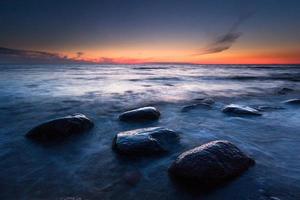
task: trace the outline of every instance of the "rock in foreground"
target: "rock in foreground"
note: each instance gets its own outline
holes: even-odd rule
[[[190,150],[183,153],[176,159],[169,169],[169,172],[171,176],[185,183],[189,183],[196,184],[204,188],[208,187],[208,188],[216,186],[226,181],[239,175],[246,170],[255,163],[253,159],[250,158],[234,145],[227,141],[218,140],[220,141],[213,141]]]
[[[160,112],[154,107],[144,107],[140,108],[132,110],[122,113],[119,117],[120,120],[123,121],[132,122],[136,122],[152,120],[157,120],[160,116]]]
[[[149,128],[139,129],[118,133],[115,137],[113,143],[113,148],[120,153],[126,154],[137,155],[150,154],[154,154],[163,152],[168,151],[171,146],[178,141],[179,137],[178,133],[175,132],[169,129],[158,127],[153,127]]]
[[[231,114],[246,115],[261,115],[261,113],[256,109],[252,108],[248,106],[244,106],[235,104],[231,104],[226,106],[222,109],[222,112]]]
[[[290,99],[285,101],[284,102],[284,103],[289,104],[297,104],[298,105],[299,104],[300,106],[300,99]]]
[[[55,119],[41,124],[30,130],[26,135],[29,139],[30,138],[43,141],[48,141],[52,140],[61,139],[74,134],[78,134],[88,130],[93,127],[93,122],[84,115],[82,114],[74,114],[76,115],[72,115],[60,118]]]

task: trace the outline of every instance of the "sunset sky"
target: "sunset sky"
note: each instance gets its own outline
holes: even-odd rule
[[[246,64],[300,63],[300,1],[296,0],[182,0],[100,0],[96,1],[56,0],[0,0],[0,63],[32,63],[39,62],[43,63],[72,62],[119,63],[150,63],[157,62],[180,63],[219,63]]]

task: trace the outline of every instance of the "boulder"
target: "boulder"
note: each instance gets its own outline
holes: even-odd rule
[[[169,129],[158,127],[153,127],[149,128],[138,129],[119,133],[115,136],[113,143],[113,147],[117,152],[125,154],[139,155],[144,154],[154,154],[168,151],[172,145],[178,142],[179,137],[178,133],[175,132]]]
[[[63,117],[48,121],[37,126],[32,129],[28,132],[26,133],[26,137],[38,140],[47,141],[65,138],[66,137],[72,135],[81,133],[88,130],[93,127],[93,122],[84,115],[82,114],[75,114],[69,116]]]
[[[123,113],[119,116],[119,120],[123,121],[132,122],[138,122],[142,121],[155,120],[159,119],[160,115],[160,112],[154,107],[144,107],[136,109],[128,111],[127,111]]]
[[[222,112],[230,114],[247,115],[261,115],[261,113],[256,109],[252,108],[248,106],[244,106],[235,104],[231,104],[226,106],[222,109]]]
[[[300,99],[290,99],[285,101],[284,102],[284,103],[289,104],[297,104],[298,105],[299,104],[300,106]]]
[[[216,186],[229,180],[239,175],[246,170],[251,166],[254,165],[255,161],[242,152],[240,149],[233,144],[227,141],[217,140],[219,141],[213,141],[190,150],[183,153],[173,162],[169,169],[169,174],[177,180],[183,183],[188,183],[195,184],[204,188],[208,187],[208,188]]]

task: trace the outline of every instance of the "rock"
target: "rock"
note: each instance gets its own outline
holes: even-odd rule
[[[169,150],[171,146],[178,141],[179,137],[178,133],[175,132],[169,129],[158,127],[152,127],[150,128],[139,129],[118,133],[115,137],[113,143],[113,147],[117,152],[125,154],[133,154],[131,155],[138,154],[138,155],[145,154],[152,154],[164,152]]]
[[[195,184],[204,188],[209,188],[214,187],[222,183],[239,175],[246,170],[256,162],[250,158],[239,149],[233,144],[227,141],[218,140],[220,141],[213,141],[200,146],[185,152],[180,155],[173,163],[170,167],[169,170],[170,175],[180,182],[184,183],[188,183]]]
[[[300,106],[300,99],[290,99],[285,101],[284,102],[284,103],[289,104],[299,104]]]
[[[155,120],[159,119],[160,115],[160,112],[154,107],[144,107],[140,108],[132,110],[122,113],[119,117],[120,121],[136,122],[142,121]]]
[[[26,137],[38,140],[44,141],[48,141],[52,140],[61,139],[74,134],[78,134],[88,130],[93,127],[93,122],[84,115],[82,114],[76,114],[64,117],[55,119],[41,124],[35,127],[28,132],[27,131]]]
[[[226,106],[222,109],[222,112],[231,114],[235,114],[250,115],[262,115],[259,111],[255,109],[248,106],[244,106],[235,104],[231,104]]]
[[[261,105],[263,106],[259,106],[255,107],[256,110],[261,111],[269,111],[276,110],[285,109],[283,107],[277,106],[265,105]]]
[[[284,87],[285,88],[281,88],[277,93],[282,95],[295,91],[293,89]]]
[[[202,104],[207,105],[211,105],[215,103],[215,101],[214,100],[210,98],[205,98],[207,99],[203,99],[201,102]]]
[[[216,103],[215,102],[214,100],[210,98],[205,98],[207,99],[200,99],[199,98],[200,102],[185,106],[181,109],[181,112],[188,112],[190,110],[202,107],[209,108],[213,105],[212,104]]]
[[[273,200],[280,200],[280,198],[273,196],[272,196],[268,199]]]

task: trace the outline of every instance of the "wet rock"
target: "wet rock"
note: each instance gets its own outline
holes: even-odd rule
[[[244,106],[235,104],[231,104],[226,106],[222,109],[222,112],[231,114],[246,115],[261,115],[261,113],[256,109],[252,108],[248,106]]]
[[[294,91],[294,90],[290,88],[284,87],[285,88],[281,88],[277,93],[283,95]]]
[[[26,133],[26,137],[38,140],[44,141],[48,141],[52,140],[61,139],[74,134],[78,134],[88,130],[93,127],[93,122],[84,115],[82,114],[76,114],[64,117],[55,119],[41,124],[35,127],[28,132]]]
[[[206,98],[202,100],[201,103],[205,105],[211,105],[215,103],[216,102],[212,99],[210,98]]]
[[[119,116],[119,120],[123,121],[132,122],[137,122],[144,121],[155,120],[159,119],[160,115],[160,112],[154,107],[143,107],[141,108],[140,108],[128,111],[123,113]]]
[[[183,153],[176,159],[170,167],[169,170],[170,175],[180,182],[185,183],[190,183],[209,188],[216,186],[222,183],[239,175],[246,170],[256,162],[249,157],[233,144],[227,141],[218,140],[220,141],[213,141],[190,150]]]
[[[284,108],[279,106],[265,105],[261,105],[263,106],[259,106],[255,107],[256,110],[264,112],[264,111],[268,111],[277,110],[284,109]]]
[[[179,138],[179,134],[169,129],[158,127],[152,127],[150,128],[139,129],[118,133],[115,137],[113,143],[113,147],[117,152],[125,154],[139,155],[144,154],[154,154],[164,152],[170,150],[171,146],[178,142]]]
[[[285,101],[284,102],[284,103],[289,104],[295,104],[300,105],[300,99],[290,99]]]
[[[193,109],[204,107],[202,108],[210,108],[215,102],[214,100],[210,98],[205,98],[207,99],[196,99],[200,101],[198,102],[190,105],[184,106],[181,110],[181,112],[187,112]]]

